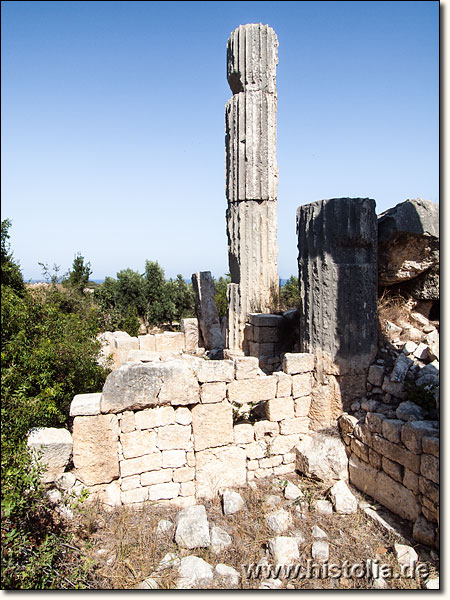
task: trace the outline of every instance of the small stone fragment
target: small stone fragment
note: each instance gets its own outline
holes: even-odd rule
[[[147,578],[139,584],[134,587],[134,589],[141,590],[157,589],[160,587],[159,586],[156,580],[152,578]]]
[[[316,500],[315,508],[318,513],[325,514],[332,514],[333,512],[333,508],[332,503],[326,500],[318,500],[317,502]]]
[[[213,571],[212,566],[202,559],[195,556],[188,556],[181,559],[181,562],[179,568],[180,579],[178,581],[177,589],[188,589],[204,585],[208,585],[213,579]]]
[[[240,579],[240,575],[238,571],[231,567],[227,565],[220,563],[215,568],[216,573],[224,579],[227,586],[235,588],[239,585]]]
[[[304,497],[304,495],[300,488],[294,484],[290,481],[289,480],[284,490],[284,495],[287,500],[296,500],[296,499]]]
[[[175,541],[180,547],[190,549],[201,547],[208,547],[211,543],[209,531],[209,526],[205,507],[201,504],[184,508],[177,516],[177,523],[175,535]]]
[[[328,536],[326,532],[319,527],[315,525],[312,529],[312,536],[317,539],[324,539],[328,538]]]
[[[329,546],[328,542],[324,541],[315,541],[312,545],[311,552],[312,558],[319,561],[324,562],[328,560],[329,556]]]
[[[402,544],[394,544],[394,549],[397,560],[400,565],[409,565],[412,563],[417,562],[418,558],[418,555],[414,549],[410,546]]]
[[[158,522],[156,530],[156,534],[158,535],[165,534],[169,534],[173,530],[174,524],[172,521],[164,519],[163,519]]]
[[[266,522],[269,528],[275,533],[284,533],[292,524],[292,518],[288,512],[283,509],[279,509],[266,515]]]
[[[330,495],[334,504],[336,512],[340,514],[352,514],[357,512],[358,507],[358,503],[356,499],[349,489],[346,483],[341,480],[336,483],[330,490]]]
[[[245,503],[240,494],[234,491],[230,490],[225,490],[222,497],[223,507],[223,511],[225,515],[230,515],[235,513],[245,507]]]
[[[230,535],[223,529],[217,526],[212,526],[210,535],[211,543],[211,550],[216,553],[220,552],[232,544],[232,539]]]
[[[299,559],[299,550],[297,541],[294,537],[280,536],[269,540],[268,544],[270,553],[274,560],[275,564],[291,564]]]

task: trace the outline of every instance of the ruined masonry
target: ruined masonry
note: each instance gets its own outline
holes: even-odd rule
[[[223,349],[225,341],[223,338],[217,307],[215,303],[215,287],[214,280],[210,272],[197,272],[192,275],[192,281],[195,297],[196,313],[198,317],[198,324],[205,346],[206,350],[216,350]]]
[[[72,401],[70,413],[74,419],[72,436],[64,429],[62,439],[54,435],[44,447],[43,463],[47,465],[46,481],[68,487],[78,495],[84,487],[108,507],[152,501],[168,501],[179,506],[194,505],[202,498],[211,498],[228,487],[241,487],[256,479],[277,475],[284,475],[295,471],[295,446],[307,435],[309,428],[308,414],[313,381],[314,358],[307,354],[285,354],[282,371],[269,376],[261,372],[256,357],[237,357],[232,360],[208,360],[185,354],[165,361],[124,363],[107,377],[102,393],[76,395]],[[264,412],[256,422],[233,423],[233,408],[239,405],[260,403],[264,401]],[[30,447],[39,449],[47,431],[35,430],[29,442]],[[74,470],[65,472],[72,450]]]
[[[244,329],[248,314],[269,312],[274,296],[278,294],[277,251],[277,194],[278,172],[276,157],[276,113],[277,109],[276,74],[278,40],[274,30],[270,26],[259,24],[249,24],[237,28],[229,37],[227,49],[227,77],[233,96],[226,104],[226,190],[228,205],[226,216],[228,241],[229,265],[231,280],[228,289],[228,319],[226,347],[233,351],[242,352],[244,344]]]
[[[341,198],[318,201],[298,208],[297,218],[300,307],[280,314],[270,314],[273,297],[278,291],[276,235],[277,231],[276,94],[277,37],[268,25],[254,24],[237,27],[227,42],[227,77],[233,96],[226,105],[227,221],[231,283],[228,289],[228,315],[226,336],[214,302],[214,281],[209,271],[192,274],[198,319],[182,319],[181,331],[142,335],[134,338],[123,332],[106,332],[98,336],[104,346],[98,362],[112,368],[101,393],[76,395],[72,401],[73,435],[63,429],[34,429],[27,440],[32,452],[43,451],[44,482],[79,496],[85,487],[106,506],[139,505],[151,501],[186,507],[211,498],[228,488],[238,488],[265,477],[290,475],[296,471],[329,484],[331,497],[347,481],[413,525],[413,539],[429,546],[439,548],[439,324],[429,316],[434,302],[439,303],[439,245],[438,210],[431,202],[408,200],[376,218],[374,200],[363,198]],[[377,337],[377,287],[397,284],[417,285],[413,326],[399,313],[396,324],[385,319],[385,332]]]
[[[377,352],[377,222],[374,200],[355,198],[341,198],[320,201],[299,207],[297,212],[298,256],[300,295],[300,351],[316,354],[318,367],[317,378],[322,385],[318,396],[313,404],[314,417],[321,425],[332,422],[352,401],[364,395],[367,370]]]

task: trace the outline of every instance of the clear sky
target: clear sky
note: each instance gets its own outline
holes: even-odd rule
[[[224,107],[231,94],[226,79],[226,42],[231,31],[241,24],[260,22],[273,26],[279,38],[278,93],[278,212],[279,276],[284,278],[297,272],[295,218],[297,206],[332,197],[370,197],[376,200],[378,214],[406,199],[420,197],[439,203],[439,2],[355,2],[107,2],[6,2],[2,2],[2,217],[12,219],[11,244],[26,279],[41,278],[40,262],[60,265],[64,273],[78,251],[93,265],[93,278],[101,279],[127,267],[143,272],[145,259],[158,260],[169,278],[181,273],[188,279],[193,271],[210,270],[216,277],[228,271],[225,217]]]

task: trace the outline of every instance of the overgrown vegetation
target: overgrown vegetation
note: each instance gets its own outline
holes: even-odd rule
[[[299,308],[300,304],[299,285],[298,277],[291,275],[280,289],[280,300],[281,308],[284,310]]]
[[[166,281],[163,270],[158,263],[147,260],[145,264],[145,270],[143,274],[128,268],[117,273],[117,279],[107,277],[103,283],[94,290],[94,298],[100,309],[101,328],[106,331],[122,330],[126,331],[131,335],[136,336],[142,322],[147,332],[152,327],[167,323],[170,327],[174,321],[178,321],[182,318],[195,316],[194,297],[192,285],[187,283],[180,274],[173,280]]]
[[[100,345],[95,336],[99,332],[97,311],[83,294],[82,283],[75,273],[69,273],[65,288],[55,283],[35,289],[25,287],[20,270],[10,251],[9,234],[10,221],[6,220],[2,222],[1,235],[2,296],[1,317],[2,336],[1,341],[2,360],[1,377],[2,399],[1,416],[2,424],[1,489],[2,511],[2,586],[7,589],[20,589],[84,587],[81,563],[75,564],[75,571],[67,552],[67,534],[55,518],[40,482],[38,470],[33,466],[26,448],[26,437],[30,428],[41,426],[68,427],[70,402],[75,394],[100,391],[108,371],[96,364]]]
[[[386,322],[389,321],[400,325],[405,324],[409,324],[410,320],[411,306],[411,300],[386,289],[378,300],[378,318],[380,331],[383,336],[386,329]]]
[[[179,509],[162,503],[150,503],[140,508],[125,506],[107,513],[99,505],[93,504],[87,508],[87,513],[77,521],[76,541],[95,564],[95,577],[101,589],[132,589],[148,577],[154,579],[160,589],[176,589],[179,577],[177,567],[159,568],[160,563],[167,553],[173,553],[178,560],[193,553],[214,567],[218,562],[233,567],[242,577],[238,589],[258,589],[267,576],[263,567],[259,577],[245,578],[246,565],[254,565],[266,559],[270,563],[272,558],[266,554],[269,540],[277,535],[267,527],[266,514],[283,507],[293,519],[290,531],[302,536],[299,564],[305,569],[311,557],[311,547],[315,539],[312,534],[312,528],[317,525],[326,532],[330,546],[330,564],[365,565],[370,558],[391,566],[394,572],[400,572],[394,553],[394,545],[398,540],[371,521],[361,509],[353,515],[323,514],[314,509],[316,501],[327,497],[327,485],[292,474],[287,476],[259,479],[256,488],[249,487],[238,490],[245,502],[245,509],[225,517],[219,496],[201,503],[206,507],[209,523],[225,530],[232,537],[232,544],[215,554],[211,548],[181,549],[174,541],[175,525],[163,533],[156,532],[159,519],[175,521]],[[373,582],[366,576],[332,577],[330,569],[330,576],[282,579],[281,589],[374,589]],[[386,587],[394,589],[421,589],[421,577],[410,578],[386,579]],[[293,501],[284,500],[283,491],[289,479],[299,486],[304,494],[303,498]],[[426,562],[432,576],[437,576],[438,564],[427,552],[417,549],[421,553],[420,562]],[[229,587],[216,576],[213,582],[205,587],[211,589],[221,589]],[[359,500],[363,500],[363,495],[353,489]],[[97,525],[93,531],[90,525],[93,521]]]

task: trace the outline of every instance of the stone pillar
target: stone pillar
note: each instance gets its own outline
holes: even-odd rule
[[[195,295],[195,304],[199,327],[206,350],[212,351],[223,350],[225,341],[223,337],[217,307],[215,301],[215,287],[213,278],[210,271],[205,272],[199,272],[192,274],[192,282]]]
[[[365,380],[366,372],[376,353],[377,347],[377,222],[374,200],[355,198],[340,198],[320,201],[299,207],[297,211],[298,254],[300,297],[300,351],[316,354],[318,384],[329,387],[328,401],[326,389],[321,389],[320,410],[317,403],[317,420],[331,421],[355,399],[360,399],[365,393]],[[329,375],[336,376],[334,381]]]
[[[226,190],[228,205],[226,216],[228,241],[229,265],[231,280],[228,290],[228,317],[226,347],[237,352],[243,349],[245,323],[249,312],[271,312],[272,305],[278,294],[277,253],[277,194],[278,172],[276,157],[276,112],[277,108],[276,73],[278,40],[274,30],[270,26],[259,24],[249,24],[237,28],[230,36],[227,47],[227,79],[233,94],[226,106]]]

